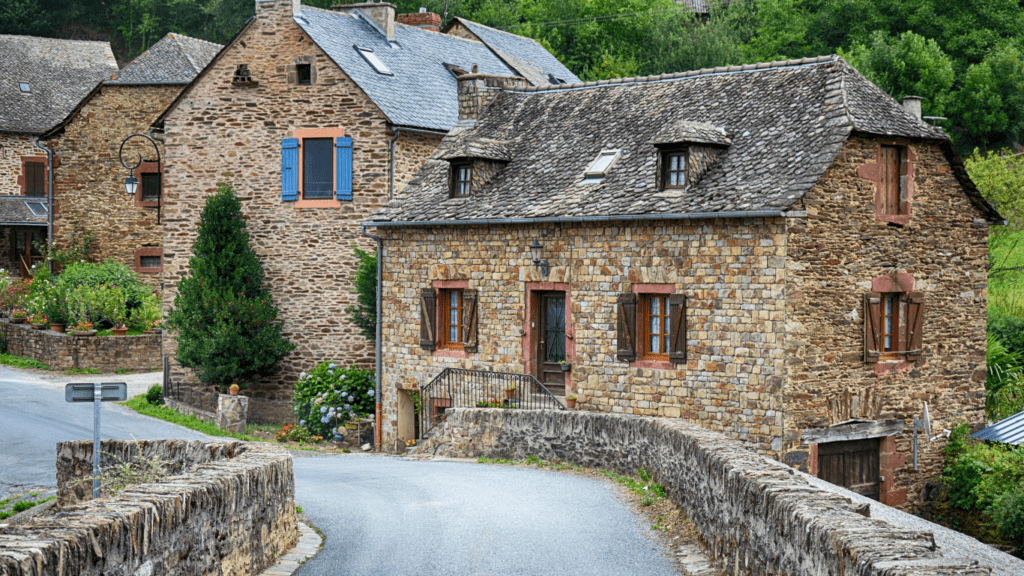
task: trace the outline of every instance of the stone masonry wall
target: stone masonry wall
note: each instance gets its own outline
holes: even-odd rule
[[[878,221],[875,216],[875,184],[857,174],[862,165],[876,162],[877,141],[852,137],[824,177],[804,199],[805,218],[788,218],[787,303],[785,461],[813,474],[814,453],[799,442],[803,430],[824,427],[850,419],[905,420],[906,426],[881,467],[899,472],[885,475],[883,502],[894,506],[915,505],[924,482],[941,474],[945,441],[920,442],[920,471],[912,471],[912,422],[928,401],[935,435],[962,418],[976,425],[984,422],[987,262],[987,224],[974,221],[980,217],[963,192],[939,146],[932,144],[911,144],[914,187],[910,223],[905,228]],[[913,290],[925,294],[923,357],[912,363],[865,363],[863,357],[864,294],[872,291],[872,279],[896,273],[913,275]]]
[[[365,367],[373,366],[374,348],[348,319],[346,308],[356,303],[351,279],[357,263],[352,247],[374,252],[376,244],[362,235],[359,224],[388,201],[390,132],[384,115],[293,21],[291,0],[258,2],[256,18],[187,94],[166,121],[165,216],[164,306],[172,304],[180,277],[186,272],[204,198],[216,190],[218,181],[231,181],[242,203],[253,247],[263,262],[267,282],[284,324],[283,334],[298,348],[280,362],[280,374],[260,381],[247,391],[251,395],[250,420],[257,422],[288,422],[294,418],[289,403],[299,373],[324,360]],[[353,200],[320,206],[281,200],[281,140],[295,136],[295,129],[343,129],[353,140]],[[401,188],[433,150],[435,138],[405,133],[396,144],[396,190]],[[299,58],[313,58],[316,81],[307,87],[288,83],[287,66]],[[234,86],[231,81],[237,64],[247,64],[256,86]],[[195,378],[172,361],[172,380],[192,383]],[[177,347],[172,335],[167,341],[166,354],[172,359]]]
[[[7,353],[36,359],[48,365],[51,370],[66,370],[76,368],[89,368],[111,373],[118,369],[137,371],[150,371],[159,370],[162,362],[161,347],[161,335],[118,336],[102,337],[77,337],[48,330],[36,330],[26,324],[14,324],[5,319],[0,324],[0,330],[7,341]]]
[[[34,145],[35,136],[26,134],[0,131],[0,144],[3,148],[0,152],[0,195],[22,196],[22,185],[20,181],[24,176],[22,161],[22,157],[40,157],[45,159],[47,153]]]
[[[79,111],[62,133],[47,143],[61,159],[56,172],[54,227],[55,245],[66,249],[76,228],[91,230],[94,238],[90,256],[93,261],[113,260],[136,270],[136,251],[146,248],[159,248],[162,244],[162,231],[157,222],[157,208],[144,207],[126,195],[124,181],[129,172],[120,164],[118,152],[122,142],[131,133],[146,133],[152,123],[180,92],[184,85],[155,85],[135,86],[105,85]],[[156,154],[151,144],[142,138],[134,138],[124,148],[125,161],[133,165],[140,156],[146,162],[155,162]],[[160,272],[139,273],[140,280],[156,287],[160,285]]]
[[[526,318],[527,290],[567,290],[571,321],[567,323],[568,359],[574,367],[567,375],[567,391],[578,396],[578,408],[585,410],[691,419],[769,454],[781,448],[783,345],[785,224],[781,218],[671,222],[426,228],[377,230],[385,239],[383,286],[383,444],[392,446],[398,435],[399,394],[427,384],[446,367],[528,373],[523,349],[528,347],[531,318]],[[687,296],[688,362],[677,367],[656,368],[616,361],[616,295],[640,284],[664,284]],[[478,293],[479,351],[460,358],[424,350],[419,347],[420,290],[439,280],[464,280]],[[542,243],[551,269],[546,279],[531,262],[528,248],[535,239]]]
[[[25,523],[0,530],[0,576],[98,576],[194,574],[259,574],[295,543],[297,534],[294,497],[294,479],[291,456],[281,448],[264,444],[170,440],[135,442],[111,439],[102,443],[103,452],[130,461],[137,456],[139,446],[147,457],[157,456],[185,473],[161,481],[128,487],[114,498],[106,497],[77,504],[65,499],[57,516],[40,516]],[[68,487],[85,478],[85,494],[92,495],[88,477],[92,459],[92,441],[58,443],[58,489],[67,497]],[[104,455],[110,464],[115,458]]]
[[[647,469],[692,521],[718,569],[731,576],[769,574],[817,574],[869,576],[982,576],[992,572],[973,559],[956,557],[956,550],[937,550],[933,534],[902,529],[862,516],[851,500],[813,486],[787,466],[758,455],[718,433],[675,419],[646,418],[588,412],[479,409],[449,410],[447,423],[417,450],[439,456],[512,458],[521,459],[531,454],[543,459],[570,461],[586,467],[611,469],[633,475],[640,468]]]

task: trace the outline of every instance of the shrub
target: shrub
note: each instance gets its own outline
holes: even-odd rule
[[[376,321],[377,257],[355,247],[355,254],[360,261],[357,267],[353,282],[356,288],[357,304],[349,307],[345,310],[351,315],[349,319],[358,326],[362,335],[370,341],[376,341]]]
[[[1007,410],[1000,408],[1000,393],[1007,385],[1019,381],[1021,377],[1021,354],[1007,349],[1004,344],[996,335],[988,333],[986,344],[986,360],[987,366],[986,389],[986,411],[989,418],[998,419],[1000,414]]]
[[[17,308],[24,308],[26,299],[29,292],[29,282],[22,280],[14,280],[10,278],[6,271],[0,271],[0,311],[8,311]]]
[[[943,470],[942,481],[948,488],[951,505],[962,510],[970,510],[976,508],[978,499],[977,488],[981,482],[984,475],[991,471],[991,466],[984,452],[985,446],[971,444],[969,427],[965,422],[954,426],[946,448],[947,462]]]
[[[219,387],[222,391],[236,383],[243,387],[252,379],[277,373],[277,361],[296,347],[281,335],[282,327],[277,318],[278,312],[264,283],[264,272],[261,262],[249,244],[249,238],[241,211],[241,205],[230,184],[221,183],[216,193],[208,198],[200,219],[198,235],[189,264],[189,273],[181,279],[173,307],[167,315],[167,325],[178,332],[177,360],[185,367],[193,368],[202,383]]]
[[[163,404],[163,399],[162,386],[157,384],[150,387],[147,392],[145,396],[147,402],[151,405],[157,406]]]
[[[98,287],[103,286],[118,286],[124,293],[124,304],[127,310],[133,310],[141,305],[144,298],[151,293],[151,289],[140,282],[136,273],[123,264],[108,260],[101,263],[77,263],[69,264],[58,277],[57,284],[63,291],[67,292],[78,286]]]
[[[990,514],[999,530],[1001,536],[1011,540],[1018,546],[1024,545],[1024,491],[1019,489],[1015,492],[1003,493],[989,509]]]
[[[325,436],[330,435],[334,427],[356,417],[372,413],[375,409],[375,384],[373,371],[354,368],[343,369],[331,362],[322,362],[312,369],[309,374],[302,373],[295,387],[293,402],[295,413],[300,425],[314,434]]]

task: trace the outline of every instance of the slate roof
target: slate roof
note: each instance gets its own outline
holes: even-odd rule
[[[397,198],[373,215],[369,220],[416,222],[447,221],[530,220],[552,218],[670,215],[760,211],[779,213],[791,208],[820,179],[852,132],[939,141],[952,160],[959,161],[943,130],[921,122],[836,55],[814,58],[552,87],[532,87],[500,93],[473,127],[455,129]],[[686,189],[658,190],[655,184],[658,151],[650,140],[661,131],[680,122],[724,130],[729,143],[699,180]],[[446,155],[450,147],[481,139],[508,141],[512,160],[471,198],[449,198]],[[581,184],[585,170],[603,149],[620,149],[622,154],[601,182]],[[1000,218],[962,173],[960,178],[972,200],[990,219]]]
[[[293,18],[324,51],[370,98],[394,125],[448,131],[458,122],[457,84],[454,74],[445,66],[446,62],[467,71],[476,63],[481,73],[511,75],[516,74],[485,45],[460,38],[401,24],[395,23],[395,40],[393,44],[365,20],[355,15],[302,6],[301,12]],[[371,49],[376,56],[394,75],[379,74],[353,46]]]
[[[222,45],[177,34],[169,33],[153,45],[145,52],[131,61],[112,78],[106,84],[188,84],[199,74],[220,50]]]
[[[119,70],[108,42],[65,40],[24,36],[0,35],[0,131],[42,133],[63,119],[100,82]],[[30,93],[22,93],[20,87],[21,82],[29,83]]]
[[[26,204],[26,202],[39,202],[48,207],[47,197],[8,196],[0,196],[0,224],[5,225],[47,225],[47,213],[38,216],[33,214]]]
[[[551,82],[552,77],[565,83],[581,82],[579,78],[563,65],[559,60],[540,44],[536,40],[506,32],[468,20],[456,17],[451,22],[458,21],[466,27],[521,76],[525,78],[535,85],[554,84],[560,82]]]
[[[973,438],[981,440],[992,441],[1017,446],[1024,442],[1024,411],[1023,411],[1000,421],[991,426],[972,434]]]

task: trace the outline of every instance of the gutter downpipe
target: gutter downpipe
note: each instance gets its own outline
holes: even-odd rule
[[[54,208],[53,204],[54,184],[54,154],[52,150],[42,145],[38,137],[34,141],[35,146],[47,152],[48,160],[48,193],[47,244],[47,254],[52,253],[53,233],[53,218]],[[52,267],[52,262],[48,264]]]
[[[375,398],[376,402],[375,411],[375,437],[376,451],[381,451],[382,436],[381,429],[382,407],[381,393],[382,385],[382,353],[381,349],[382,327],[381,319],[382,303],[383,238],[371,234],[366,231],[366,224],[361,224],[361,231],[363,235],[376,241],[377,251],[376,312],[375,335],[375,383],[376,387]]]

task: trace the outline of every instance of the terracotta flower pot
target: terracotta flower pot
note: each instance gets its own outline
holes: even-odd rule
[[[50,330],[60,333],[65,333],[65,325],[63,324],[59,324],[51,323],[49,326]]]
[[[234,385],[232,385],[229,389],[229,394],[233,396],[237,396],[240,390],[238,386]]]
[[[508,400],[514,398],[515,394],[515,389],[505,389],[504,392],[505,392],[505,396]]]
[[[576,399],[574,398],[566,398],[565,403],[567,408],[570,409],[575,409],[576,403]]]
[[[119,336],[123,336],[127,335],[128,328],[113,328],[112,331],[112,335]]]

